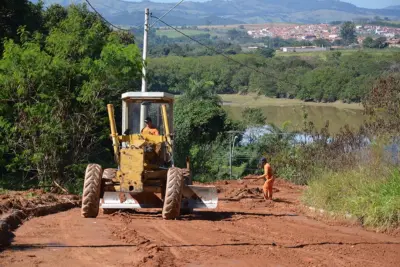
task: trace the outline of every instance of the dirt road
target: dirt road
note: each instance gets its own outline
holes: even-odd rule
[[[347,226],[323,222],[307,217],[302,211],[299,199],[302,188],[279,181],[276,184],[275,202],[264,202],[256,183],[232,181],[217,183],[220,193],[219,209],[212,211],[198,211],[177,221],[163,221],[158,211],[145,211],[138,213],[118,213],[111,215],[101,215],[95,219],[84,219],[80,217],[80,209],[75,209],[57,214],[32,219],[18,229],[12,246],[0,253],[0,266],[184,266],[399,266],[400,258],[400,238],[395,235],[380,234],[367,231],[358,226]]]

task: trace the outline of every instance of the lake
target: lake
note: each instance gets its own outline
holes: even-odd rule
[[[241,112],[247,107],[260,108],[267,118],[267,123],[273,123],[278,126],[282,126],[286,122],[291,122],[290,130],[298,130],[302,129],[303,123],[303,105],[308,115],[308,120],[313,122],[318,129],[323,128],[328,119],[330,123],[330,133],[337,133],[341,128],[347,124],[354,129],[358,129],[363,123],[366,118],[363,114],[362,106],[358,104],[330,103],[326,104],[322,103],[317,103],[303,102],[299,100],[281,99],[275,99],[264,97],[229,95],[221,95],[224,102],[223,107],[227,112],[229,117],[235,120],[242,120]]]

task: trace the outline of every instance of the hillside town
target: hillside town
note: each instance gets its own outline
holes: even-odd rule
[[[278,37],[284,39],[291,39],[313,41],[317,39],[325,39],[333,42],[341,39],[340,34],[340,25],[320,24],[303,25],[289,24],[278,24],[274,25],[270,25],[260,29],[247,31],[248,34],[254,38],[271,37]],[[360,42],[367,36],[382,37],[386,37],[389,41],[393,41],[396,37],[400,36],[400,27],[395,28],[393,27],[387,27],[372,25],[356,25],[356,31]]]

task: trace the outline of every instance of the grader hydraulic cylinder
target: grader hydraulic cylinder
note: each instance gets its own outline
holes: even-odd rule
[[[114,107],[112,104],[108,104],[107,106],[109,119],[111,132],[112,144],[113,142],[114,157],[117,164],[121,163],[120,162],[119,157],[119,149],[120,145],[119,143],[118,136],[115,119],[114,112]]]

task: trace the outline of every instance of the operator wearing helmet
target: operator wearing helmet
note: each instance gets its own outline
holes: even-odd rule
[[[144,122],[146,123],[146,126],[142,129],[141,134],[152,135],[159,135],[159,132],[152,122],[152,121],[150,117],[147,117]]]

